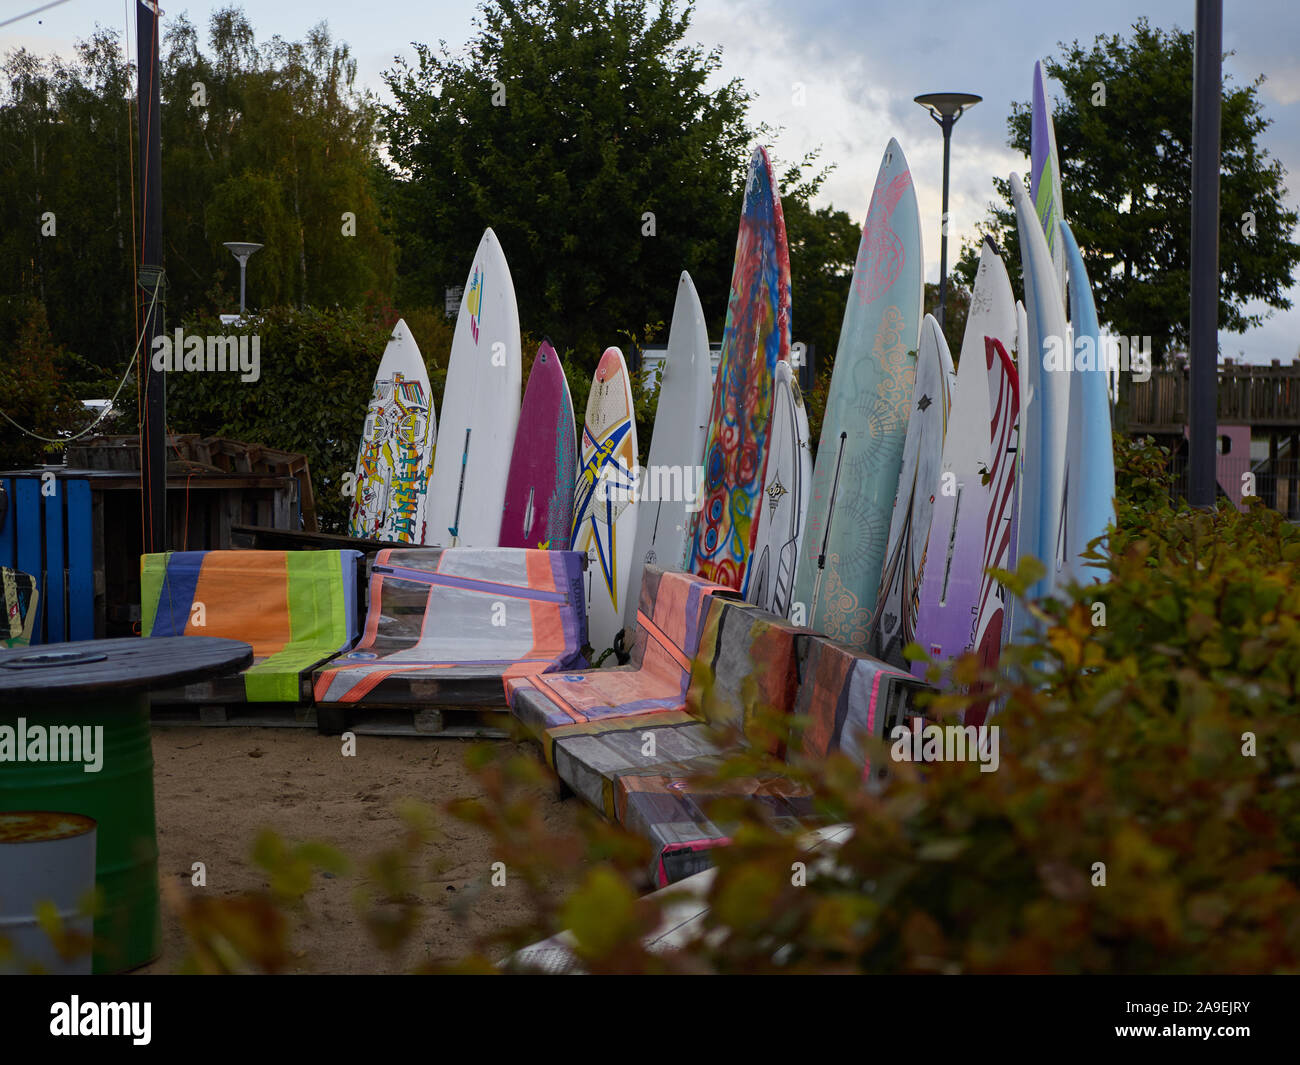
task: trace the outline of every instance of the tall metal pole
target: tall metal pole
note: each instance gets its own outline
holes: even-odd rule
[[[1217,382],[1219,286],[1219,189],[1221,105],[1222,0],[1196,0],[1193,103],[1189,352],[1190,368],[1188,502],[1194,507],[1209,508],[1214,505],[1216,493]]]
[[[982,100],[977,94],[944,92],[924,94],[915,97],[914,101],[927,109],[931,117],[941,128],[944,143],[943,156],[941,239],[939,278],[939,302],[937,319],[940,326],[944,325],[946,308],[950,154],[950,147],[952,128],[965,111]]]
[[[939,280],[939,303],[937,320],[941,330],[945,324],[946,290],[947,286],[946,273],[948,230],[949,178],[950,148],[951,131],[956,120],[955,115],[944,115],[941,123],[944,143],[942,193],[941,238]]]
[[[138,364],[145,379],[145,396],[141,435],[141,484],[144,501],[144,545],[149,552],[166,551],[166,452],[165,371],[155,370],[152,359],[154,341],[162,332],[165,285],[162,264],[162,239],[160,139],[160,85],[158,55],[161,11],[156,3],[136,0],[137,27],[138,103],[140,148],[139,159],[143,230],[138,282],[142,310],[142,339]]]

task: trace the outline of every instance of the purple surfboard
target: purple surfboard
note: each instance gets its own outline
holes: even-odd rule
[[[568,547],[573,511],[573,494],[577,465],[575,420],[570,392],[558,355],[548,341],[542,341],[527,381],[511,458],[499,540],[500,547],[564,549]]]

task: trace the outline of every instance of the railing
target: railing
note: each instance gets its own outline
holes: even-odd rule
[[[1250,494],[1257,496],[1267,505],[1293,521],[1300,521],[1300,460],[1291,457],[1252,463],[1247,457],[1219,456],[1216,469],[1217,495],[1231,500],[1241,506],[1243,498]],[[1188,459],[1184,452],[1173,456],[1170,469],[1173,476],[1173,497],[1185,499],[1187,492]]]
[[[1218,367],[1218,423],[1224,425],[1249,425],[1253,427],[1294,428],[1300,431],[1300,359],[1285,367],[1275,360],[1270,366],[1234,363],[1227,359]],[[1148,381],[1133,383],[1129,416],[1130,432],[1179,433],[1187,423],[1189,394],[1188,372],[1185,360],[1170,368],[1154,370]]]

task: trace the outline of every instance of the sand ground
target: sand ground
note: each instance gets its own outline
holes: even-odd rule
[[[457,740],[358,736],[356,757],[341,757],[339,739],[304,728],[196,727],[156,727],[153,732],[160,878],[186,890],[228,895],[266,887],[266,875],[249,857],[260,829],[270,827],[289,841],[319,840],[337,846],[352,862],[352,872],[333,878],[316,873],[303,915],[294,917],[293,944],[299,972],[359,973],[404,971],[426,958],[452,959],[468,951],[476,935],[528,912],[522,888],[487,888],[493,858],[487,833],[440,815],[437,823],[446,835],[427,849],[429,860],[421,863],[422,922],[403,953],[392,956],[377,949],[359,918],[353,900],[365,859],[396,840],[404,827],[394,808],[401,799],[416,798],[436,807],[454,797],[480,795],[474,778],[463,764],[467,744]],[[164,903],[162,957],[139,973],[173,973],[186,953],[185,937],[175,916]],[[559,829],[574,824],[578,801],[560,802],[555,791],[539,787],[533,797],[549,827]],[[207,887],[191,886],[192,865],[198,860],[206,865]]]

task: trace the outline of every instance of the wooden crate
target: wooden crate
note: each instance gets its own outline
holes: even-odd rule
[[[53,466],[0,473],[9,503],[0,536],[0,563],[37,577],[41,596],[32,643],[137,635],[140,615],[140,557],[144,544],[139,471]],[[299,483],[293,476],[255,473],[202,472],[169,474],[167,484],[168,548],[174,550],[213,550],[233,547],[233,528],[242,525],[286,528],[296,520]]]

